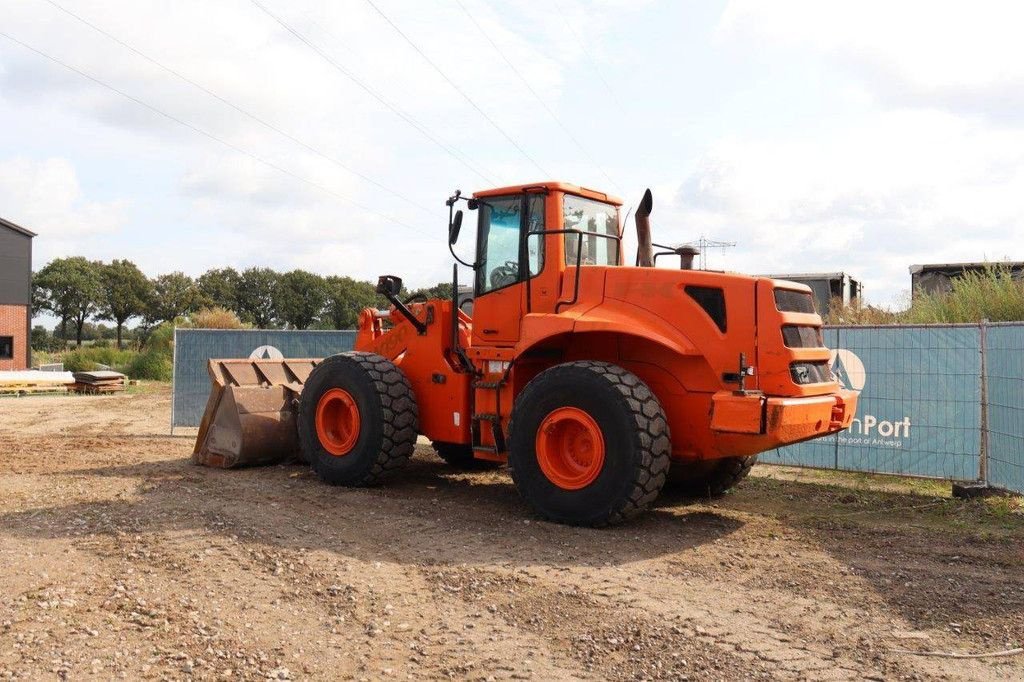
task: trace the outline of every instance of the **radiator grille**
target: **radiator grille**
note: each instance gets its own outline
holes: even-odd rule
[[[824,347],[824,342],[820,328],[809,326],[786,325],[782,327],[782,332],[785,346],[789,348],[815,348]]]

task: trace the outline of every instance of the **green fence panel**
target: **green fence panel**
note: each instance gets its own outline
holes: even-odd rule
[[[923,326],[898,328],[840,328],[837,348],[858,358],[864,367],[863,385],[856,419],[848,432],[839,435],[838,469],[966,480],[978,479],[981,441],[981,336],[979,327]]]
[[[782,448],[761,458],[765,462],[973,481],[978,478],[981,441],[981,335],[978,326],[929,325],[912,327],[829,327],[826,345],[833,349],[832,370],[845,387],[861,391],[856,417],[850,429],[836,436]],[[830,463],[828,456],[830,447],[833,455]]]
[[[988,481],[993,486],[1024,493],[1024,325],[994,325],[986,328],[986,375],[988,411]]]
[[[185,426],[199,426],[210,390],[210,381],[207,369],[207,360],[256,357],[320,358],[353,349],[356,331],[221,330],[177,329],[175,333],[175,350],[173,378],[172,427]]]

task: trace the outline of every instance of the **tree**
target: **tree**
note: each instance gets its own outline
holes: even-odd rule
[[[48,293],[46,289],[40,285],[39,278],[39,272],[34,272],[31,276],[31,312],[33,317],[37,316],[40,312],[50,310],[47,297]]]
[[[35,278],[35,285],[41,290],[36,299],[43,307],[61,319],[61,336],[66,339],[66,326],[68,321],[74,322],[76,330],[76,341],[80,348],[82,341],[82,330],[86,320],[96,312],[98,301],[101,295],[101,263],[90,261],[82,256],[56,259],[47,264]]]
[[[452,296],[452,286],[451,282],[439,282],[435,286],[414,290],[410,296],[424,296],[427,298],[437,298],[450,300]]]
[[[199,292],[203,299],[203,307],[218,307],[238,312],[238,292],[241,282],[241,276],[234,268],[228,267],[208,271],[198,278],[197,285]]]
[[[151,323],[172,322],[179,317],[193,312],[199,307],[200,297],[193,279],[179,271],[160,275],[153,282],[153,296],[147,311],[146,316]]]
[[[127,260],[115,260],[101,268],[102,295],[99,305],[99,318],[113,321],[116,325],[117,348],[121,349],[124,323],[131,318],[143,316],[153,301],[154,293],[154,285],[135,264]]]
[[[46,352],[59,350],[63,343],[58,341],[43,325],[36,325],[31,329],[30,338],[31,348],[35,351],[42,351]]]
[[[274,294],[279,275],[268,268],[253,267],[241,272],[237,295],[238,312],[243,320],[252,324],[258,328],[269,328],[276,318],[274,299]]]
[[[330,276],[326,278],[326,300],[323,314],[326,320],[335,329],[352,329],[356,327],[360,311],[364,308],[378,306],[378,300],[374,285],[368,282],[357,281],[349,277]]]
[[[320,276],[303,270],[294,270],[280,276],[274,291],[273,299],[277,317],[294,329],[307,329],[322,313],[327,296],[325,280]]]

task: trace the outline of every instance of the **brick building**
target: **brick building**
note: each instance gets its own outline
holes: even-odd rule
[[[0,370],[18,370],[27,369],[31,362],[30,332],[31,322],[31,280],[32,240],[34,233],[6,220],[0,218]]]

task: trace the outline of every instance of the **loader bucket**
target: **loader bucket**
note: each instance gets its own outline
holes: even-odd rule
[[[194,463],[219,468],[272,464],[301,456],[296,427],[297,399],[307,378],[319,360],[311,359],[259,360],[247,359],[209,360],[208,369],[212,382],[211,391],[200,426],[192,458]]]

